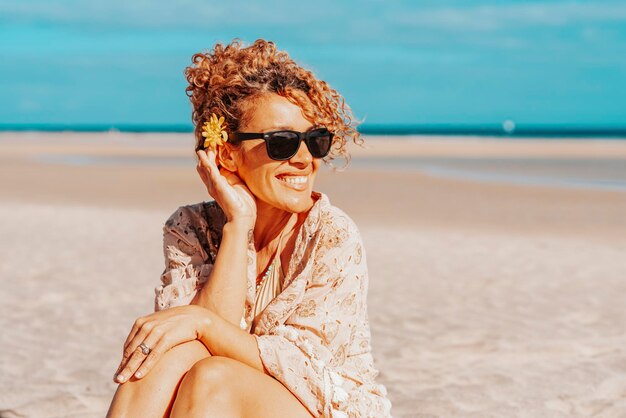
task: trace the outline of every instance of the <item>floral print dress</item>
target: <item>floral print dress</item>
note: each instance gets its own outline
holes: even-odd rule
[[[375,381],[379,371],[374,366],[370,342],[371,337],[367,309],[368,275],[365,252],[358,228],[348,215],[331,204],[325,194],[313,191],[315,203],[297,233],[294,251],[289,263],[281,291],[257,317],[253,317],[256,281],[256,254],[252,242],[248,249],[248,279],[246,300],[240,327],[256,337],[261,360],[267,372],[289,389],[314,416],[331,418],[364,417],[389,418],[391,406],[385,386]],[[226,219],[216,202],[212,201],[179,207],[164,224],[164,253],[166,266],[161,278],[161,285],[156,288],[155,311],[189,303],[211,274]]]

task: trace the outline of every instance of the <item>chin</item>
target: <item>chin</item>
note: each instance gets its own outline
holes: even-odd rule
[[[292,213],[302,213],[310,210],[314,202],[311,189],[306,191],[294,192],[281,192],[275,201],[271,203],[273,207]]]

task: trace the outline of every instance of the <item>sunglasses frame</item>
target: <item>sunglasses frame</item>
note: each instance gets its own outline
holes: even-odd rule
[[[323,158],[328,155],[332,146],[332,142],[334,135],[334,133],[324,127],[316,127],[305,132],[301,132],[290,130],[280,130],[261,133],[239,132],[232,133],[230,137],[236,141],[241,141],[257,139],[262,139],[265,141],[267,156],[274,160],[281,161],[289,160],[298,153],[301,144],[303,140],[312,156],[310,142],[312,140],[311,135],[315,132],[322,130],[328,132],[330,145],[329,143],[328,151],[322,156],[313,158]],[[298,138],[298,145],[296,148],[294,153],[284,158],[275,158],[271,156],[270,149],[270,138],[273,134],[280,133],[284,133],[284,132],[296,134]]]

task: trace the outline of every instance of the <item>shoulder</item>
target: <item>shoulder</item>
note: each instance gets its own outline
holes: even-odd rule
[[[225,221],[225,215],[215,201],[209,201],[207,202],[201,202],[180,206],[168,217],[164,225],[164,230],[187,229],[197,230],[198,229],[221,229]]]
[[[218,248],[221,241],[223,227],[225,223],[225,215],[215,201],[211,201],[185,205],[178,207],[168,218],[163,227],[163,243],[167,258],[174,258],[181,252],[187,255],[200,253],[204,259],[214,260]]]
[[[322,237],[333,237],[342,241],[348,238],[361,240],[360,232],[358,227],[354,220],[343,210],[329,203],[321,208],[320,215],[319,226]],[[341,244],[340,242],[336,244]]]
[[[313,252],[312,261],[313,268],[308,288],[310,289],[321,286],[344,289],[341,292],[356,292],[360,294],[367,291],[367,266],[363,241],[357,224],[345,211],[334,205],[326,204],[321,207],[319,213],[317,235]],[[345,282],[346,277],[354,278]]]
[[[327,204],[322,207],[319,214],[319,221],[318,238],[316,248],[316,259],[323,260],[329,257],[334,259],[338,257],[353,260],[352,254],[358,254],[359,263],[364,250],[362,238],[358,227],[354,220],[343,210],[333,205]]]

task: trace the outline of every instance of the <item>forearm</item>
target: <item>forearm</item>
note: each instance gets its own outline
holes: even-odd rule
[[[209,311],[205,320],[198,331],[198,340],[204,344],[212,355],[227,357],[239,361],[260,371],[265,372],[260,356],[256,339],[253,335],[232,324],[213,312]]]
[[[202,288],[196,294],[191,303],[202,306],[212,311],[225,320],[238,327],[243,313],[247,286],[247,269],[248,263],[247,256],[248,242],[252,227],[246,223],[240,222],[229,222],[224,225],[221,242],[210,277]]]

